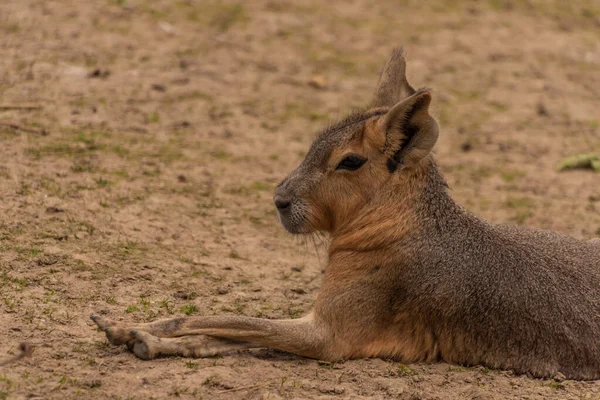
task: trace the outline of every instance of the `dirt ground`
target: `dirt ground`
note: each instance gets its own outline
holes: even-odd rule
[[[289,236],[278,223],[272,203],[273,187],[300,162],[318,129],[369,101],[379,71],[393,46],[404,44],[408,54],[408,75],[412,85],[434,88],[434,113],[442,127],[436,155],[458,201],[474,212],[494,222],[509,222],[556,230],[582,238],[600,236],[600,174],[583,170],[560,173],[555,168],[564,157],[600,149],[600,2],[596,0],[386,1],[327,1],[106,0],[2,0],[0,10],[0,360],[15,354],[21,340],[34,345],[33,356],[0,369],[0,399],[38,398],[185,399],[399,398],[404,399],[600,399],[600,382],[539,380],[480,367],[466,368],[444,364],[409,366],[386,360],[360,360],[329,364],[268,350],[249,351],[208,359],[163,358],[145,363],[123,348],[112,347],[88,319],[93,312],[123,321],[148,321],[171,315],[239,314],[269,318],[298,317],[309,310],[318,290],[326,260],[325,240]]]

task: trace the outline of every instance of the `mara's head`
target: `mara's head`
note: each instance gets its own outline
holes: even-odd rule
[[[316,231],[332,232],[349,221],[382,192],[387,184],[402,174],[409,174],[411,170],[422,168],[438,137],[438,125],[428,112],[432,93],[427,89],[414,90],[407,81],[405,74],[406,67],[402,49],[396,49],[383,69],[373,100],[365,111],[354,113],[333,126],[328,127],[318,135],[302,163],[280,183],[275,192],[274,199],[281,223],[290,233],[310,233]]]

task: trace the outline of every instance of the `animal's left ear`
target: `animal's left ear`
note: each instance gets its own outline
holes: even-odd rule
[[[394,162],[408,166],[416,164],[430,152],[437,140],[439,132],[438,126],[435,120],[428,111],[432,96],[429,89],[420,89],[412,95],[396,104],[383,116],[378,120],[378,127],[385,135],[385,145],[382,151]]]

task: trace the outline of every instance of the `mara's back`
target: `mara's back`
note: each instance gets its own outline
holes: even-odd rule
[[[553,232],[509,225],[492,225],[461,210],[442,225],[436,220],[436,235],[425,235],[423,242],[417,245],[421,254],[411,268],[420,279],[430,283],[432,297],[425,307],[432,317],[431,323],[439,340],[441,357],[447,361],[463,364],[483,364],[494,367],[513,369],[520,373],[528,372],[538,376],[552,376],[558,373],[577,379],[591,379],[600,377],[600,243],[589,241],[583,241]],[[406,287],[424,287],[413,282]]]

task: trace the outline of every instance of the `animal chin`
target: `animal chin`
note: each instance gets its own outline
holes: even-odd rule
[[[287,217],[283,216],[279,213],[279,218],[282,225],[288,232],[293,234],[297,234],[301,233],[298,224],[293,221],[292,220],[289,216]]]
[[[278,212],[279,221],[282,225],[289,233],[296,234],[301,234],[306,233],[304,227],[305,227],[306,217],[301,213],[296,210],[291,210],[291,212],[284,213]]]

